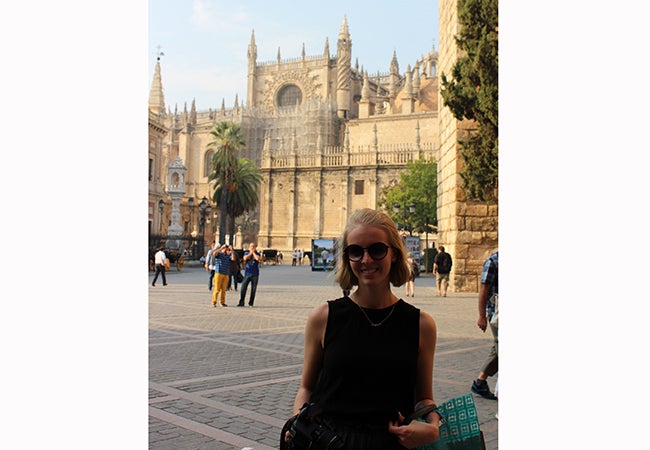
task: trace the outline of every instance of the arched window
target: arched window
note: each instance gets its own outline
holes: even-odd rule
[[[214,154],[214,150],[210,150],[205,153],[204,160],[204,172],[203,177],[207,177],[211,174],[212,170],[212,162]]]
[[[277,96],[277,103],[278,107],[292,107],[301,104],[302,100],[302,94],[301,90],[297,86],[293,84],[289,84],[281,88]]]

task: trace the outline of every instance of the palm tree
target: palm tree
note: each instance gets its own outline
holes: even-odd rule
[[[243,214],[256,208],[259,202],[258,190],[262,179],[260,172],[251,159],[243,158],[234,160],[233,184],[237,186],[234,192],[226,188],[226,208],[227,214],[230,218],[228,229],[230,235],[233,236],[235,232],[235,219]],[[221,201],[224,190],[222,188],[221,180],[212,174],[210,178],[215,180],[215,189],[213,199],[215,203],[219,204],[217,200]]]
[[[227,188],[221,190],[219,198],[214,199],[220,211],[220,218],[219,243],[225,243],[227,211],[227,192],[233,192],[237,190],[237,184],[234,173],[234,169],[236,162],[236,158],[235,153],[244,147],[245,145],[240,126],[233,122],[223,121],[216,123],[210,133],[214,140],[207,145],[208,148],[215,147],[215,153],[213,159],[213,172],[209,178],[218,181],[219,186],[224,186]]]

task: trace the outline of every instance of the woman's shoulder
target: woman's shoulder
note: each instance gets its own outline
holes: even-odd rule
[[[408,302],[403,299],[400,298],[398,301],[399,307],[406,310],[415,311],[420,311],[420,309]]]
[[[436,333],[436,325],[435,321],[432,316],[428,313],[424,311],[420,311],[420,329],[427,333]]]
[[[412,320],[417,321],[419,320],[421,324],[423,315],[428,315],[426,312],[422,311],[418,308],[410,303],[402,299],[398,300],[398,310],[403,317],[408,317]]]
[[[327,301],[328,308],[334,311],[338,311],[347,309],[354,305],[354,302],[348,297],[343,297]]]
[[[327,323],[329,312],[329,302],[319,304],[319,305],[313,308],[308,317],[307,322],[307,327],[319,327],[317,328],[325,327]]]
[[[309,319],[319,321],[327,321],[330,311],[337,312],[348,307],[352,302],[349,298],[345,297],[340,298],[326,301],[325,303],[320,304],[313,309],[310,314]]]

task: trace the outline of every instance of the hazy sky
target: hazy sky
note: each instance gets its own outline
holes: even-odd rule
[[[327,2],[250,0],[240,1],[208,0],[149,0],[148,50],[149,86],[150,88],[159,46],[164,55],[161,59],[162,79],[166,106],[183,108],[185,103],[190,107],[194,98],[198,110],[218,109],[225,98],[226,107],[231,107],[237,93],[240,104],[246,99],[247,65],[247,51],[253,29],[258,51],[258,62],[276,60],[279,46],[282,59],[301,57],[303,42],[307,56],[321,55],[328,37],[331,55],[335,55],[338,35],[344,17],[346,15],[352,42],[352,66],[357,61],[370,75],[388,72],[393,53],[395,50],[401,72],[434,47],[438,50],[438,0],[412,0],[404,2],[332,0]]]

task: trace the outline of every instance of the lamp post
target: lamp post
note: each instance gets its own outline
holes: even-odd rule
[[[164,202],[161,198],[158,203],[159,215],[159,234],[162,234],[162,225],[163,217],[162,215],[164,207]]]
[[[206,218],[210,213],[212,209],[211,205],[208,202],[207,198],[204,196],[198,206],[201,217],[200,220],[200,231],[202,235],[203,245],[205,248],[205,228]]]
[[[188,199],[189,219],[189,223],[190,233],[195,229],[193,225],[193,213],[194,203],[194,199],[195,198],[191,197]]]
[[[429,220],[427,216],[425,219],[425,273],[428,269],[428,255],[429,251],[428,240],[428,226],[429,228],[428,222]]]
[[[394,213],[399,215],[401,210],[401,212],[403,223],[403,227],[408,231],[410,236],[412,235],[412,227],[406,223],[407,215],[407,211],[406,207],[401,208],[398,202],[393,205]],[[415,211],[415,206],[412,202],[408,206],[408,216],[410,217]]]
[[[198,259],[196,237],[198,233],[197,232],[195,228],[191,233],[192,238],[191,251],[193,260],[194,259]]]

